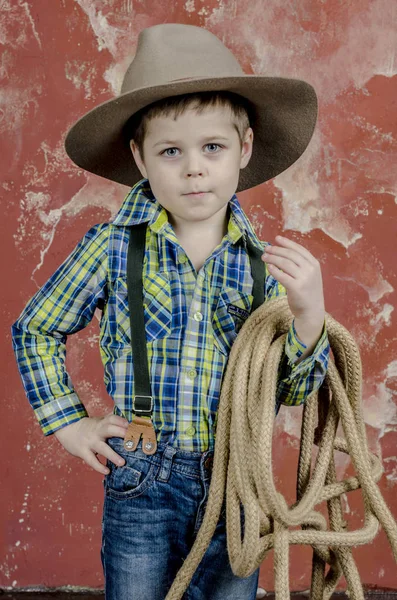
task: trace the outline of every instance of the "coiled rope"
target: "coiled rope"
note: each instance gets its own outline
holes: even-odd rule
[[[285,339],[293,318],[285,296],[263,303],[245,322],[232,347],[222,387],[219,405],[212,477],[204,519],[193,546],[166,596],[166,600],[180,600],[205,553],[216,528],[226,492],[226,521],[228,553],[233,572],[239,577],[248,577],[257,569],[270,549],[274,549],[275,592],[277,600],[289,600],[289,544],[310,544],[313,548],[311,600],[328,600],[342,575],[346,578],[348,591],[352,600],[365,600],[358,570],[352,556],[352,547],[368,543],[374,539],[381,523],[388,538],[394,557],[397,562],[397,525],[376,484],[384,470],[377,456],[369,452],[361,403],[362,371],[359,350],[350,333],[327,313],[325,319],[334,360],[330,358],[327,375],[319,391],[310,395],[304,404],[297,482],[297,500],[290,508],[275,487],[272,470],[272,436],[275,417],[275,400],[279,365],[282,359]],[[364,526],[360,529],[348,532],[343,513],[340,494],[362,488],[364,509]],[[357,475],[337,482],[334,454],[335,450],[349,454]],[[330,524],[315,507],[325,500]],[[319,448],[313,470],[311,467],[313,443]],[[345,439],[335,436],[340,420]],[[241,529],[241,506],[244,510],[244,525]],[[301,530],[288,530],[301,525]]]

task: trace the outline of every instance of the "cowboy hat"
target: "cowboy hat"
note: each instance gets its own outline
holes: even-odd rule
[[[65,148],[68,155],[75,164],[90,172],[128,186],[133,186],[142,177],[134,160],[129,146],[123,136],[123,127],[133,114],[152,103],[170,96],[200,92],[217,91],[228,91],[244,97],[253,105],[255,114],[253,152],[248,165],[241,171],[237,191],[251,188],[278,175],[294,163],[305,150],[312,136],[317,118],[317,98],[313,87],[306,82],[296,79],[245,74],[232,52],[214,35],[202,27],[171,23],[156,25],[142,30],[139,34],[136,53],[124,76],[120,95],[95,107],[79,119],[68,131],[65,140]]]

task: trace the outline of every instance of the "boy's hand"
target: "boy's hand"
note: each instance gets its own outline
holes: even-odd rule
[[[120,467],[126,461],[120,456],[106,443],[106,439],[110,437],[124,437],[129,424],[126,418],[110,413],[103,417],[85,417],[54,432],[54,434],[64,448],[72,455],[82,458],[84,462],[100,473],[105,474],[109,474],[109,469],[102,464],[95,455],[100,454]]]
[[[261,258],[267,263],[269,273],[283,285],[287,292],[287,297],[290,309],[295,318],[294,322],[297,333],[302,342],[308,346],[305,356],[309,354],[316,344],[320,336],[324,324],[325,312],[321,268],[319,261],[313,257],[309,251],[297,243],[282,236],[276,236],[277,245],[267,246]]]

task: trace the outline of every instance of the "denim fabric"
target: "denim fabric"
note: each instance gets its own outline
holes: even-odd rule
[[[126,464],[119,468],[107,459],[107,465],[111,472],[104,478],[104,497],[101,558],[105,581],[105,600],[163,600],[184,561],[189,553],[202,522],[207,502],[212,470],[213,451],[207,451],[203,453],[180,450],[168,444],[160,443],[156,453],[151,456],[142,453],[141,442],[136,451],[126,451],[123,446],[123,438],[113,437],[106,441],[117,453],[125,458]],[[214,536],[184,595],[184,600],[255,600],[259,574],[259,568],[249,578],[240,578],[234,575],[231,569],[227,552],[224,507]]]

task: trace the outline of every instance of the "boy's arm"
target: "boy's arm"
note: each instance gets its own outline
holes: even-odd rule
[[[292,405],[301,405],[309,395],[320,387],[325,377],[328,366],[330,347],[325,322],[320,336],[311,354],[302,359],[307,350],[307,346],[299,339],[293,321],[286,338],[284,357],[280,365],[279,376],[276,398],[276,411],[277,413],[281,404]],[[272,298],[286,296],[286,290],[268,271],[266,265],[265,297],[265,301]]]
[[[102,223],[92,227],[56,271],[28,302],[16,322],[11,326],[12,342],[17,364],[27,397],[34,411],[44,434],[49,435],[62,427],[89,415],[74,390],[72,382],[65,366],[67,336],[81,330],[89,324],[99,303],[103,303],[107,296],[107,251],[108,223]]]

